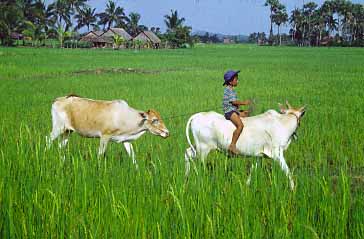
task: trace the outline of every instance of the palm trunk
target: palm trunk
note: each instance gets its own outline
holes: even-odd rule
[[[270,37],[269,41],[272,41],[273,33],[273,27],[272,16],[273,12],[271,8],[270,22],[270,34],[269,39]]]
[[[281,45],[281,40],[280,29],[280,25],[278,25],[278,29],[279,43],[280,47]]]
[[[302,38],[303,43],[302,44],[304,47],[305,39],[305,25],[303,25]]]
[[[294,42],[296,30],[296,25],[295,23],[294,28],[292,35],[292,42]]]
[[[321,42],[322,38],[322,32],[320,28],[319,36],[319,40],[317,46],[319,46]]]

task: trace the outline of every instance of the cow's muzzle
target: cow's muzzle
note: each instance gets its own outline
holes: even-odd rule
[[[165,138],[169,137],[169,131],[167,130],[163,131],[160,133],[161,138],[162,137]]]

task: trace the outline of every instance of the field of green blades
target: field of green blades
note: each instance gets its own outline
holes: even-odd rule
[[[321,48],[259,47],[251,45],[202,45],[192,49],[176,50],[95,50],[0,48],[0,238],[341,238],[364,238],[364,49],[352,48]],[[277,163],[271,160],[248,157],[230,158],[220,152],[211,152],[204,165],[199,161],[193,164],[189,180],[184,177],[184,152],[187,147],[185,125],[189,116],[196,112],[213,110],[221,112],[223,74],[228,69],[241,69],[237,91],[241,99],[255,99],[256,105],[253,115],[272,109],[278,109],[277,103],[287,100],[294,106],[308,106],[298,131],[298,140],[293,142],[285,153],[287,163],[294,175],[297,190],[291,191],[286,177]],[[74,133],[65,150],[65,161],[56,142],[49,151],[45,151],[45,136],[51,132],[51,103],[56,98],[70,93],[96,99],[124,99],[133,107],[140,110],[155,109],[160,112],[171,135],[166,139],[146,134],[133,143],[139,167],[137,171],[122,145],[112,143],[108,146],[106,158],[97,159],[99,140],[82,138]],[[245,185],[251,165],[258,161],[258,167],[250,186]]]

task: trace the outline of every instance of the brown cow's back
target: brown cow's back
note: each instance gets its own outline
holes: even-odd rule
[[[62,97],[56,99],[55,106],[66,114],[70,127],[77,132],[85,136],[92,136],[96,131],[105,134],[111,135],[124,133],[134,129],[134,126],[132,122],[128,122],[127,117],[138,117],[137,111],[131,109],[125,101],[119,100],[109,101],[95,100],[71,96],[72,97]]]

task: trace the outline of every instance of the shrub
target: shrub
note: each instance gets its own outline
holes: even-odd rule
[[[83,41],[79,41],[78,44],[78,48],[91,48],[92,47],[92,43],[90,42]]]
[[[68,40],[64,41],[64,47],[67,48],[90,48],[92,47],[92,43],[90,42],[83,41],[71,40]]]

